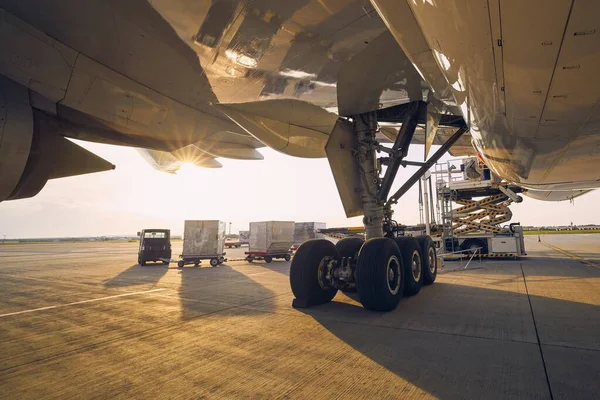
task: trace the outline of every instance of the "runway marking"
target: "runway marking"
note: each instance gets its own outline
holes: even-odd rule
[[[76,305],[94,302],[123,297],[144,294],[168,290],[164,288],[155,289],[146,291],[144,291],[127,293],[99,298],[92,299],[69,303],[32,309],[14,312],[4,314],[0,314],[0,318],[10,316],[47,310],[66,307]]]
[[[548,247],[570,258],[597,269],[600,269],[600,265],[597,264],[593,262],[586,260],[583,258],[577,255],[567,251],[560,248],[546,243],[541,243],[543,244],[547,247]]]

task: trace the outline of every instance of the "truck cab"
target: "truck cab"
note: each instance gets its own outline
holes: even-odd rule
[[[138,254],[138,264],[144,267],[149,260],[154,262],[161,261],[165,264],[170,263],[164,260],[169,260],[171,256],[170,230],[166,229],[145,229],[138,233],[140,238]]]

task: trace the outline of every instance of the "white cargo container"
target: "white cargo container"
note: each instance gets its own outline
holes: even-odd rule
[[[294,241],[294,221],[266,221],[264,222],[250,222],[250,232],[249,253],[281,253],[288,252]]]
[[[326,223],[320,222],[296,222],[294,230],[294,246],[296,247],[307,241],[313,239],[322,238],[326,237],[323,234],[317,233],[317,230],[324,229],[326,228]]]
[[[223,255],[225,236],[225,222],[214,220],[186,220],[184,227],[184,236],[182,258],[192,258],[198,256],[204,256],[211,257]]]
[[[250,232],[251,231],[246,230],[244,231],[239,231],[239,239],[238,239],[241,244],[249,244]]]

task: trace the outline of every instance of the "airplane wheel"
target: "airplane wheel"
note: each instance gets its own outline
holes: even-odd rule
[[[284,257],[285,261],[289,261],[291,260],[291,256],[288,254],[287,253]]]
[[[436,279],[437,275],[437,255],[434,243],[430,236],[424,235],[416,237],[421,249],[421,253],[423,264],[423,285],[429,285],[434,283]]]
[[[361,303],[366,309],[378,311],[389,311],[395,309],[401,299],[404,288],[404,268],[402,255],[395,241],[389,238],[375,238],[367,241],[362,246],[358,256],[356,271],[356,280],[357,290]]]
[[[217,258],[214,258],[210,259],[210,265],[213,267],[217,266],[219,264],[219,260]]]
[[[395,239],[402,255],[405,271],[404,295],[409,296],[416,295],[421,289],[423,282],[423,265],[420,246],[416,238],[412,237],[399,237]]]
[[[272,261],[272,257],[270,256],[266,256],[265,255],[264,260],[267,263],[271,263]]]
[[[345,238],[338,241],[335,246],[338,251],[340,258],[347,257],[353,257],[357,255],[364,242],[364,240],[360,238],[354,237]],[[356,288],[351,288],[341,290],[345,293],[349,293],[356,292]]]
[[[338,289],[331,287],[324,287],[320,281],[319,277],[321,261],[326,257],[329,257],[337,259],[339,256],[333,243],[324,239],[314,239],[306,242],[301,245],[296,252],[290,267],[290,282],[292,291],[295,297],[293,304],[294,307],[304,308],[322,304],[329,302],[335,297]]]

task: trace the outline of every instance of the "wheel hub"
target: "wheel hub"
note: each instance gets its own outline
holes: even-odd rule
[[[436,259],[434,249],[430,247],[428,253],[429,265],[429,269],[432,274],[434,274],[436,269]]]
[[[412,259],[412,266],[411,264],[412,273],[414,280],[418,282],[421,276],[421,258],[419,253],[417,249],[413,254]]]
[[[399,261],[396,256],[393,256],[388,259],[386,270],[387,276],[387,284],[389,292],[394,295],[397,294],[400,289],[401,281],[401,276],[400,265]]]
[[[321,288],[324,290],[331,288],[330,283],[332,279],[332,274],[331,272],[336,260],[328,256],[326,256],[320,261],[317,273],[318,275],[318,282]]]

